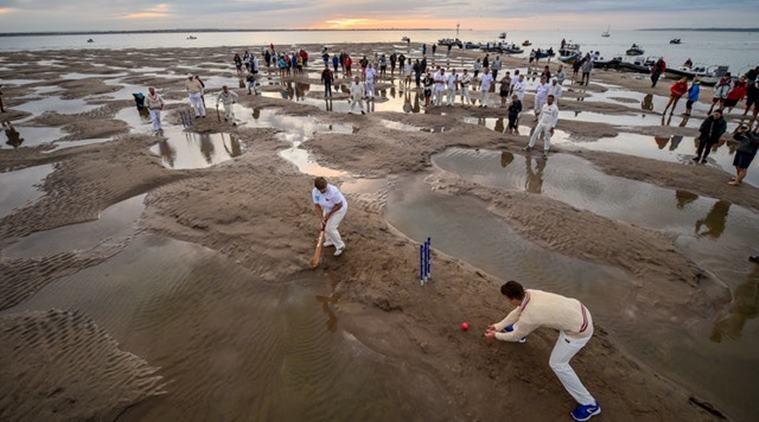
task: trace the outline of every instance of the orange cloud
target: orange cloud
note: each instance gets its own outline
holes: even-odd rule
[[[169,4],[157,4],[159,5],[137,12],[127,14],[121,17],[124,19],[150,19],[161,18],[169,16]]]
[[[362,29],[409,28],[455,28],[456,24],[453,20],[432,20],[428,18],[405,18],[401,19],[389,17],[371,18],[347,17],[337,17],[313,24],[309,27],[316,29]]]
[[[8,7],[0,7],[0,15],[8,14],[13,12],[13,9]]]

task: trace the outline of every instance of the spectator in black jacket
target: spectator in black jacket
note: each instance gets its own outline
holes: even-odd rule
[[[750,132],[748,127],[743,126],[734,134],[734,139],[740,143],[736,152],[733,164],[736,168],[736,177],[729,182],[730,185],[737,186],[741,184],[747,173],[747,171],[759,148],[759,127],[755,128],[753,132]]]
[[[717,110],[707,117],[701,125],[699,130],[700,134],[698,139],[699,143],[697,151],[697,156],[693,158],[693,161],[704,164],[714,144],[718,143],[722,135],[726,132],[727,125],[721,110]]]

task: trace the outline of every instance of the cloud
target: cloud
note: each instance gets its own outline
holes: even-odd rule
[[[0,15],[3,15],[11,13],[15,10],[9,7],[0,7]]]
[[[170,16],[169,11],[170,7],[167,3],[163,3],[143,10],[139,12],[129,13],[120,17],[124,19],[151,19],[164,18]]]

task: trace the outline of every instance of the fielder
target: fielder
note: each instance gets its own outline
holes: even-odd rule
[[[202,97],[203,93],[203,86],[199,80],[195,79],[192,75],[188,75],[188,79],[185,83],[185,88],[187,89],[191,105],[195,113],[195,118],[206,117],[206,112]]]
[[[454,102],[455,102],[456,90],[459,79],[455,69],[452,69],[450,73],[447,78],[447,106],[453,106]]]
[[[525,150],[528,151],[532,150],[539,137],[542,136],[544,145],[544,155],[547,155],[550,149],[550,141],[551,137],[554,133],[554,130],[559,118],[559,112],[558,108],[554,103],[554,98],[552,95],[548,95],[546,104],[544,104],[538,118],[539,120],[530,139],[529,143]]]
[[[224,85],[221,92],[218,94],[217,98],[216,107],[218,108],[219,103],[222,103],[224,108],[224,121],[228,121],[230,120],[234,122],[234,114],[233,105],[238,99],[238,95],[234,92],[229,90],[227,85]]]
[[[351,86],[350,91],[350,108],[349,113],[353,112],[356,105],[358,105],[361,112],[361,114],[365,114],[364,107],[364,98],[366,94],[365,85],[361,83],[360,78],[356,75],[354,82]]]
[[[578,405],[570,414],[575,421],[587,421],[593,416],[601,413],[601,409],[596,400],[585,387],[569,363],[573,356],[579,352],[592,337],[594,330],[591,314],[585,306],[576,299],[565,297],[557,294],[531,289],[525,290],[522,285],[515,281],[510,281],[501,286],[501,292],[515,308],[500,322],[490,325],[484,335],[488,338],[495,338],[502,341],[520,342],[531,332],[540,327],[546,327],[559,330],[559,336],[549,359],[549,365],[569,394],[574,398]]]
[[[312,198],[315,205],[315,213],[321,220],[322,227],[325,232],[325,238],[324,247],[335,246],[334,256],[340,256],[345,249],[346,245],[342,240],[339,232],[338,227],[347,212],[348,206],[347,202],[342,194],[336,186],[327,183],[326,179],[322,177],[317,177],[314,181],[314,187],[312,191]]]
[[[162,98],[156,91],[154,87],[148,87],[149,95],[146,97],[145,104],[149,111],[152,124],[152,128],[155,135],[162,132],[161,119],[161,112],[164,107],[164,102]]]
[[[472,102],[469,93],[469,86],[472,82],[472,78],[467,69],[464,69],[460,79],[460,86],[461,104],[465,105]]]
[[[373,100],[374,98],[374,86],[376,74],[376,70],[373,68],[372,64],[369,64],[365,72],[365,82],[366,80],[365,94],[368,99]]]
[[[484,72],[481,78],[480,83],[481,98],[479,107],[483,108],[487,108],[489,103],[490,87],[493,82],[493,78],[490,72],[489,68],[485,67]]]

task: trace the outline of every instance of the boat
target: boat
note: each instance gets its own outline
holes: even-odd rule
[[[87,43],[94,43],[94,40],[91,38],[87,40]]]
[[[690,67],[680,66],[666,69],[665,73],[669,76],[676,78],[685,77],[689,79],[699,79],[702,85],[715,85],[721,77],[728,73],[729,66],[723,65],[712,65],[710,66],[698,64]]]
[[[505,32],[501,32],[498,37],[500,39],[506,39],[507,33]]]
[[[463,44],[458,38],[454,39],[450,38],[446,38],[438,40],[437,44],[439,45],[446,46],[458,46],[459,48],[463,48]]]
[[[626,49],[626,55],[631,56],[638,56],[643,55],[645,51],[641,47],[634,43],[627,51]]]
[[[523,47],[531,46],[532,44],[529,40],[525,40],[522,44]]]
[[[628,60],[623,60],[619,63],[618,68],[629,71],[640,73],[649,74],[651,71],[651,67],[662,57],[654,56],[649,56],[647,57],[639,56]]]
[[[539,59],[556,56],[555,55],[555,53],[552,48],[547,49],[549,50],[540,50],[540,49],[536,51],[536,58]]]
[[[187,40],[195,40],[198,38],[192,35],[188,35],[190,36],[186,37]]]
[[[482,44],[481,43],[477,43],[469,42],[469,41],[464,44],[464,48],[467,49],[480,49],[482,48]]]
[[[524,50],[518,46],[514,45],[516,44],[513,44],[509,45],[505,45],[500,47],[500,52],[504,54],[521,54],[525,51]]]
[[[581,57],[580,45],[571,42],[566,43],[564,47],[559,49],[558,53],[559,55],[558,59],[565,63],[573,63]]]
[[[605,38],[607,38],[611,36],[610,33],[610,26],[607,26],[607,30],[603,32],[602,32],[601,36]]]
[[[406,36],[405,36],[401,38],[401,41],[404,42],[408,43],[410,42],[410,38]]]
[[[594,60],[594,67],[609,69],[615,69],[619,68],[619,67],[622,62],[622,56],[614,56],[616,57],[608,58],[600,57]]]
[[[681,40],[680,38],[676,38],[671,40],[668,42],[671,44],[681,44]]]

